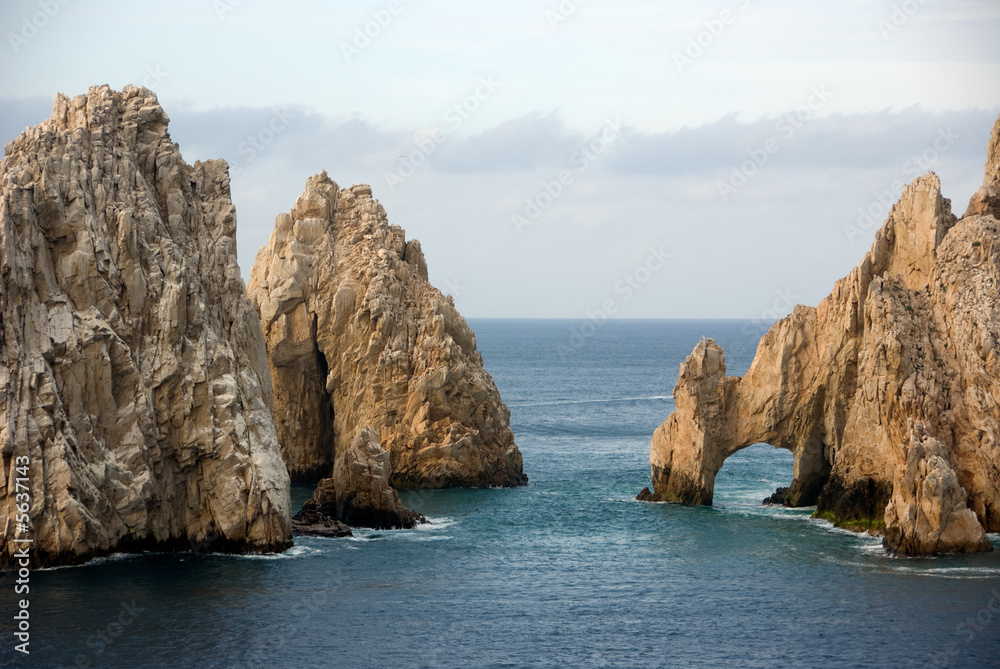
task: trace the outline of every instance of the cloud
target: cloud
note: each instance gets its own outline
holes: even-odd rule
[[[530,170],[545,167],[562,167],[584,139],[581,134],[568,128],[555,114],[544,114],[533,113],[501,124],[471,137],[459,139],[444,145],[439,158],[434,161],[434,169],[450,172],[505,172]]]
[[[955,142],[952,157],[975,158],[984,152],[983,131],[996,116],[995,112],[977,110],[937,113],[911,108],[897,113],[887,111],[848,115],[838,114],[799,121],[795,111],[746,123],[731,115],[696,128],[686,128],[670,133],[633,133],[624,140],[608,163],[609,170],[622,173],[673,174],[711,173],[726,170],[747,160],[750,152],[759,151],[770,138],[776,141],[778,148],[773,161],[784,169],[853,168],[870,169],[896,165],[931,145],[941,131],[950,130],[966,141]]]
[[[795,111],[746,122],[732,114],[699,126],[660,133],[642,132],[626,128],[603,163],[606,170],[612,174],[719,175],[748,159],[748,152],[759,151],[770,138],[780,147],[771,160],[777,169],[876,169],[896,166],[931,147],[941,131],[959,137],[949,152],[951,160],[981,160],[995,110],[935,112],[913,107],[897,112],[886,110],[860,114],[838,114],[800,120]],[[216,109],[211,111],[179,110],[172,113],[172,135],[196,158],[222,157],[243,164],[254,154],[253,138],[258,138],[255,161],[265,156],[298,164],[314,163],[318,169],[342,169],[395,171],[398,158],[415,150],[426,129],[387,130],[357,117],[333,121],[301,107],[265,108]],[[512,119],[469,137],[447,133],[423,168],[431,172],[466,174],[515,173],[570,168],[573,156],[591,137],[568,126],[555,114],[535,113]],[[281,112],[292,116],[285,129],[271,137],[267,130],[272,119]]]
[[[931,147],[941,128],[959,137],[932,165],[959,214],[981,180],[987,140],[997,112],[975,110],[935,113],[918,108],[809,118],[727,202],[720,198],[716,184],[774,133],[778,116],[745,121],[733,115],[669,132],[652,133],[626,129],[608,153],[582,171],[572,164],[572,153],[601,130],[575,131],[556,114],[526,114],[470,135],[452,133],[410,178],[390,189],[384,178],[429,130],[425,128],[388,128],[361,117],[328,118],[306,107],[197,109],[188,105],[168,105],[172,135],[188,161],[222,157],[240,167],[231,182],[238,213],[238,245],[243,273],[248,276],[255,251],[267,242],[277,214],[290,209],[308,177],[324,169],[342,185],[370,183],[391,219],[423,243],[433,283],[441,287],[462,286],[456,302],[466,316],[581,318],[614,294],[615,284],[644,260],[652,245],[672,253],[671,261],[621,311],[627,317],[757,317],[774,302],[776,291],[791,291],[803,303],[816,303],[861,259],[876,230],[870,226],[857,238],[844,233],[866,206],[895,182],[909,182],[913,176],[903,171],[904,160]],[[48,114],[49,99],[0,100],[0,117],[8,141],[27,123],[37,123]],[[572,170],[573,181],[528,228],[518,231],[511,221],[561,170]]]

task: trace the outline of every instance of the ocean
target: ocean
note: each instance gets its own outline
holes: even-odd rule
[[[599,324],[554,320],[472,320],[480,351],[508,406],[530,484],[524,488],[404,492],[403,501],[433,522],[410,531],[358,531],[353,539],[300,538],[286,554],[269,556],[154,554],[105,558],[85,565],[31,573],[31,655],[16,654],[11,616],[0,621],[0,664],[5,667],[199,668],[454,667],[1000,667],[1000,553],[930,559],[894,559],[884,554],[879,538],[842,530],[810,517],[810,510],[763,507],[760,500],[792,479],[792,455],[761,443],[730,457],[717,479],[713,508],[640,503],[634,497],[649,481],[649,439],[670,412],[679,365],[703,335],[713,337],[726,349],[729,374],[745,373],[764,328],[749,321],[610,321]],[[2,580],[4,611],[12,611],[12,574]],[[292,501],[301,505],[311,488],[295,486]]]

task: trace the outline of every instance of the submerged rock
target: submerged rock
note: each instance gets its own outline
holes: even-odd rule
[[[306,190],[290,213],[279,215],[268,246],[259,250],[247,290],[262,318],[274,384],[275,410],[283,456],[294,480],[312,482],[331,475],[335,464],[367,426],[374,430],[374,441],[387,451],[389,484],[397,488],[512,486],[526,483],[521,457],[509,426],[509,414],[476,349],[475,336],[452,302],[428,283],[426,263],[417,240],[407,241],[401,228],[388,225],[385,212],[366,185],[341,190],[325,173],[308,179]]]
[[[783,506],[789,506],[791,489],[790,487],[779,487],[773,494],[762,501],[762,505]]]
[[[991,550],[983,531],[1000,531],[1000,291],[1000,225],[990,199],[1000,186],[1000,120],[993,130],[984,185],[964,218],[956,219],[934,173],[921,177],[906,188],[862,262],[816,308],[800,306],[763,336],[748,372],[742,377],[726,377],[723,350],[712,340],[702,341],[682,365],[674,396],[677,409],[653,434],[650,458],[654,490],[640,499],[711,505],[715,476],[728,456],[759,441],[793,451],[795,476],[784,500],[789,506],[817,505],[817,514],[844,526],[885,531],[886,549],[905,554]],[[919,425],[920,437],[913,436],[911,423]]]
[[[222,160],[187,165],[167,132],[168,119],[152,91],[131,86],[117,93],[104,85],[76,98],[56,97],[51,118],[7,144],[0,168],[0,459],[0,525],[4,537],[0,566],[10,565],[14,536],[31,535],[34,565],[70,564],[118,550],[276,551],[290,546],[289,479],[278,450],[265,346],[260,323],[245,293],[236,258],[234,208],[230,198],[228,167]],[[15,522],[21,482],[30,494],[27,529]]]

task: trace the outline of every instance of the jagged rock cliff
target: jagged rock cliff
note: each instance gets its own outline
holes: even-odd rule
[[[275,409],[283,455],[294,480],[312,481],[332,474],[335,456],[346,451],[365,428],[371,426],[390,459],[390,482],[396,489],[523,485],[522,459],[509,426],[509,414],[476,349],[475,336],[449,299],[430,285],[419,242],[406,240],[400,227],[388,225],[385,212],[366,185],[341,190],[325,173],[308,179],[306,189],[289,214],[279,215],[268,246],[259,250],[247,290],[262,318],[274,383]]]
[[[277,444],[265,347],[259,320],[245,294],[236,259],[234,207],[230,201],[228,167],[222,160],[186,165],[167,131],[168,118],[150,90],[130,87],[119,93],[104,86],[76,98],[56,97],[51,118],[8,144],[0,168],[0,319],[0,526],[4,539],[0,563],[9,565],[15,528],[18,467],[27,456],[32,554],[36,565],[67,564],[117,550],[174,549],[273,551],[291,545],[288,478]]]
[[[863,260],[816,308],[799,306],[761,339],[754,361],[744,377],[727,377],[723,351],[713,340],[702,341],[682,366],[674,395],[677,410],[654,434],[651,445],[653,491],[644,490],[639,499],[711,504],[715,477],[728,455],[760,441],[793,451],[795,477],[784,499],[791,506],[817,505],[817,514],[841,525],[883,530],[886,549],[905,554],[991,549],[983,531],[1000,532],[1000,278],[1000,221],[989,214],[1000,180],[1000,120],[993,131],[984,186],[970,203],[970,213],[957,221],[935,175],[923,176],[907,187]]]

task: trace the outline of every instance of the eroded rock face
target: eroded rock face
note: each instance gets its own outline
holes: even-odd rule
[[[271,552],[291,545],[288,476],[278,450],[264,340],[258,319],[245,293],[236,260],[234,208],[230,200],[227,164],[219,160],[187,166],[167,133],[168,118],[150,90],[129,87],[120,93],[97,86],[84,96],[55,98],[52,117],[7,145],[0,169],[0,317],[0,525],[5,539],[0,564],[9,565],[15,531],[16,462],[29,457],[30,523],[36,565],[68,564],[117,550],[169,548]]]
[[[388,452],[381,447],[376,432],[367,426],[357,436],[348,448],[338,452],[334,466],[333,477],[320,481],[313,498],[319,510],[330,515],[334,515],[349,526],[383,529],[409,529],[426,520],[421,516],[411,511],[402,504],[397,493],[389,484],[390,465]]]
[[[677,409],[655,433],[651,445],[653,489],[640,498],[710,505],[717,471],[729,454],[760,441],[793,451],[794,479],[783,499],[791,506],[817,505],[819,514],[843,525],[878,530],[888,523],[887,547],[902,553],[990,549],[980,540],[982,531],[1000,531],[1000,344],[1000,220],[973,213],[957,221],[935,175],[928,174],[907,187],[863,260],[816,308],[800,306],[763,336],[751,367],[742,378],[726,377],[722,350],[711,340],[700,343],[684,364],[674,394]],[[997,164],[1000,121],[994,129],[984,190],[1000,187]],[[944,526],[932,521],[916,526],[914,508],[925,509],[924,517],[944,517]],[[910,422],[920,425],[926,438],[912,439]],[[928,492],[929,481],[946,487]],[[885,513],[891,498],[894,510],[891,519]],[[966,501],[974,522],[960,508]],[[913,462],[914,474],[903,476]]]
[[[883,544],[890,552],[906,555],[919,555],[939,553],[988,551],[993,548],[975,514],[966,505],[966,493],[950,463],[950,451],[941,442],[926,434],[922,425],[911,426],[911,436],[906,466],[897,471],[893,495],[886,509]]]
[[[274,384],[276,417],[284,458],[294,479],[309,482],[331,474],[336,454],[345,452],[364,428],[371,426],[389,455],[389,482],[396,488],[511,486],[525,483],[521,456],[509,427],[509,414],[476,349],[475,336],[447,298],[430,285],[419,242],[406,240],[400,227],[388,225],[385,212],[366,185],[341,190],[325,173],[308,179],[306,190],[290,213],[279,215],[268,246],[259,250],[247,290],[263,321]]]

